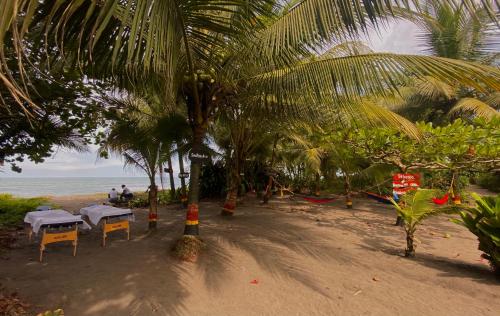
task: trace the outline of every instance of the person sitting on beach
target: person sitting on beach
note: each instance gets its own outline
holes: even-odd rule
[[[108,193],[108,201],[111,203],[117,203],[119,201],[118,197],[118,193],[115,188],[111,188],[113,189]]]
[[[124,200],[129,200],[133,198],[133,195],[131,191],[123,184],[121,187],[122,187],[122,192],[120,198]]]

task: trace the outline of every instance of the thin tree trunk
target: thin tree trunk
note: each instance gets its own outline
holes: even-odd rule
[[[187,206],[187,194],[185,178],[181,177],[183,178],[180,178],[181,184],[181,201],[184,206]],[[180,151],[179,144],[177,144],[178,152],[178,156],[180,173],[184,173],[185,172],[184,168],[183,153]]]
[[[461,203],[461,198],[459,194],[458,186],[457,184],[459,176],[458,171],[455,171],[455,169],[452,173],[452,196],[453,204],[458,205],[462,204]]]
[[[170,153],[167,158],[167,162],[169,171],[170,191],[170,193],[172,200],[175,196],[175,191],[176,191],[174,179],[174,175],[171,157]]]
[[[200,187],[199,185],[199,181],[201,170],[202,163],[198,161],[191,161],[190,170],[190,183],[188,197],[188,207],[185,226],[184,235],[197,236],[199,235],[199,191]],[[197,124],[193,129],[193,145],[192,150],[197,151],[201,149],[202,143],[203,138],[205,134],[205,128]]]
[[[349,176],[347,172],[344,172],[345,178],[345,183],[346,201],[346,208],[351,209],[352,209],[353,205],[352,207],[351,187],[350,180]]]
[[[407,243],[407,247],[405,250],[405,256],[408,257],[414,257],[415,255],[414,236],[414,234],[409,232],[407,232],[407,238],[406,236]]]
[[[272,195],[272,191],[273,179],[274,181],[272,174],[270,174],[269,177],[265,192],[263,198],[263,203],[266,204]],[[272,173],[272,169],[274,164],[275,156],[275,151],[277,144],[278,140],[278,136],[277,135],[274,141],[270,166],[270,173]]]
[[[156,229],[157,225],[158,214],[157,211],[158,207],[157,194],[157,187],[154,180],[154,176],[153,178],[150,178],[150,186],[148,194],[149,206],[149,214],[148,219],[149,225],[149,229]]]
[[[320,196],[320,174],[318,173],[316,173],[315,178],[315,196]]]

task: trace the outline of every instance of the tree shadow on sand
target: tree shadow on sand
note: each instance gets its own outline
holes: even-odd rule
[[[205,283],[210,290],[219,291],[224,283],[226,273],[230,268],[237,268],[228,248],[235,248],[251,256],[260,267],[275,276],[289,278],[300,283],[325,297],[330,297],[325,288],[318,285],[320,280],[315,279],[308,267],[302,266],[298,262],[301,258],[305,257],[326,262],[335,262],[346,265],[352,263],[349,256],[339,247],[323,236],[314,226],[300,225],[293,223],[292,218],[272,212],[266,212],[262,206],[254,206],[238,209],[239,213],[232,218],[223,218],[218,215],[219,207],[215,208],[204,208],[204,215],[201,219],[203,223],[203,238],[207,245],[207,249],[198,262],[198,268],[205,277]],[[265,225],[271,221],[273,225]]]

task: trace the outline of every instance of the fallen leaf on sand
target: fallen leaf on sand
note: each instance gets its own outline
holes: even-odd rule
[[[442,237],[445,238],[450,238],[451,236],[451,234],[447,233]]]
[[[254,280],[250,281],[250,285],[251,284],[257,285],[259,283],[257,279],[252,279]]]

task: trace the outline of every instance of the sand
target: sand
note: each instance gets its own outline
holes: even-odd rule
[[[0,284],[19,293],[22,298],[31,303],[33,313],[48,309],[63,308],[68,316],[101,315],[338,315],[500,315],[500,282],[495,279],[485,261],[481,260],[475,237],[464,228],[452,223],[444,216],[429,219],[417,232],[418,243],[416,259],[402,258],[405,245],[403,228],[393,226],[395,212],[389,207],[369,200],[357,199],[353,210],[344,209],[340,200],[332,205],[318,205],[276,198],[265,207],[249,197],[232,218],[219,217],[221,202],[201,202],[201,233],[207,247],[196,263],[180,262],[170,256],[170,247],[182,233],[185,211],[176,205],[161,208],[158,231],[147,233],[147,210],[135,209],[137,221],[132,225],[132,241],[126,241],[122,232],[113,233],[105,249],[100,246],[100,230],[81,234],[77,258],[71,256],[71,247],[64,245],[50,245],[43,264],[37,262],[38,246],[21,239],[19,247],[0,255]],[[72,212],[89,203],[101,201],[99,196],[53,198],[57,203]]]

